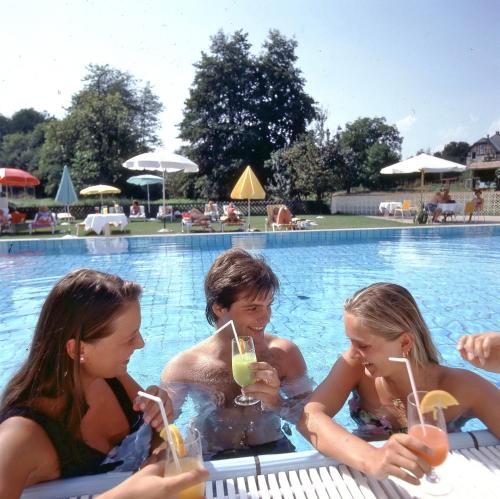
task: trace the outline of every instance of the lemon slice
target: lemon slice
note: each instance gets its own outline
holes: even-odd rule
[[[420,402],[420,409],[422,413],[426,413],[434,410],[438,407],[444,409],[450,406],[459,405],[459,403],[455,397],[449,393],[443,390],[433,390],[428,392],[427,392]]]
[[[241,338],[238,339],[240,352],[242,355],[245,351],[245,341]]]
[[[186,455],[186,451],[183,438],[180,431],[177,426],[173,424],[169,424],[169,428],[172,438],[178,457],[181,458]],[[160,433],[160,437],[168,443],[167,436],[165,428],[163,428]]]

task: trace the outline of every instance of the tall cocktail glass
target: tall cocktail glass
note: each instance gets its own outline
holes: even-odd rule
[[[452,489],[451,484],[443,480],[441,476],[436,472],[435,467],[441,465],[446,459],[449,451],[446,423],[442,409],[438,407],[428,412],[422,413],[423,425],[420,419],[415,401],[414,393],[409,393],[407,400],[408,433],[421,441],[434,452],[432,455],[422,453],[418,453],[420,457],[426,460],[432,467],[431,472],[427,475],[422,483],[426,493],[431,495],[438,496],[448,495]],[[417,391],[418,399],[421,401],[427,392],[423,391]]]
[[[237,340],[233,338],[232,341],[232,369],[233,377],[237,384],[243,388],[255,382],[255,372],[248,366],[257,361],[255,351],[254,343],[252,337],[244,336],[240,336]],[[234,400],[237,405],[246,406],[254,405],[260,402],[258,399],[240,394]]]
[[[201,439],[200,433],[195,428],[191,428],[183,440],[178,446],[177,450],[179,462],[181,468],[181,472],[186,472],[198,468],[203,468],[203,463]],[[205,495],[205,485],[203,482],[187,488],[178,493],[178,499],[202,499]],[[172,453],[168,447],[166,454],[165,469],[165,476],[173,476],[179,474],[173,457]]]

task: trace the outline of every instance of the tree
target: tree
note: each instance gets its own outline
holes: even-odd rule
[[[74,95],[67,115],[62,121],[52,124],[48,128],[41,159],[40,172],[45,179],[46,193],[52,195],[57,187],[55,179],[60,178],[63,164],[68,164],[72,169],[72,177],[77,189],[93,183],[109,183],[126,189],[125,177],[127,173],[121,165],[124,160],[134,155],[145,151],[160,142],[156,132],[159,125],[158,116],[163,107],[158,98],[153,93],[149,84],[142,87],[130,74],[107,66],[89,65],[83,90]]]
[[[342,184],[348,193],[353,186],[360,185],[369,188],[375,188],[381,186],[380,169],[389,164],[399,161],[401,149],[402,140],[396,127],[386,124],[385,118],[370,118],[366,117],[347,124],[344,130],[340,135],[339,140],[346,167],[350,172],[344,178]]]
[[[433,155],[447,160],[465,165],[467,156],[470,146],[468,143],[463,141],[457,142],[452,141],[444,146],[443,151],[434,153],[436,154]]]
[[[296,42],[285,38],[276,31],[271,32],[261,55],[257,57],[251,54],[247,34],[239,30],[229,37],[220,31],[211,40],[210,53],[202,53],[201,60],[195,64],[196,73],[189,97],[185,102],[184,117],[180,125],[180,137],[190,144],[182,150],[200,166],[200,172],[205,178],[202,191],[198,195],[226,197],[244,165],[251,164],[264,184],[270,171],[263,168],[265,160],[270,158],[271,153],[292,142],[303,133],[315,113],[314,102],[303,90],[304,82],[298,69],[294,67]]]

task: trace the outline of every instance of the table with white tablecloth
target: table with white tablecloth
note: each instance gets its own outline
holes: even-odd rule
[[[393,215],[395,210],[397,209],[401,209],[402,207],[402,203],[400,202],[381,202],[379,205],[379,212],[383,215]]]
[[[128,218],[122,213],[116,213],[114,214],[92,214],[88,215],[84,221],[86,231],[93,230],[96,234],[100,234],[104,230],[104,235],[110,235],[110,224],[117,225],[122,231],[128,223]]]
[[[462,212],[463,208],[461,204],[459,203],[438,203],[437,208],[441,209],[444,220],[446,220],[446,217],[452,217],[456,215],[458,213]]]

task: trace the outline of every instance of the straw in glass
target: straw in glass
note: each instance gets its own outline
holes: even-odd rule
[[[241,354],[243,353],[239,340],[234,324],[233,320],[230,320],[227,322],[218,329],[216,330],[214,334],[218,333],[224,329],[229,325],[231,326],[234,337],[235,340],[238,348],[239,353]]]
[[[147,398],[157,403],[160,409],[166,433],[168,443],[172,452],[174,462],[178,473],[181,473],[181,468],[175,445],[169,428],[169,423],[166,414],[163,402],[161,398],[147,393],[142,391],[138,391],[138,395],[142,397]]]
[[[405,363],[407,371],[411,385],[414,396],[415,403],[417,410],[420,422],[425,430],[424,422],[423,417],[421,413],[420,406],[420,402],[413,374],[411,365],[408,359],[403,357],[389,357],[389,361],[400,362]]]

